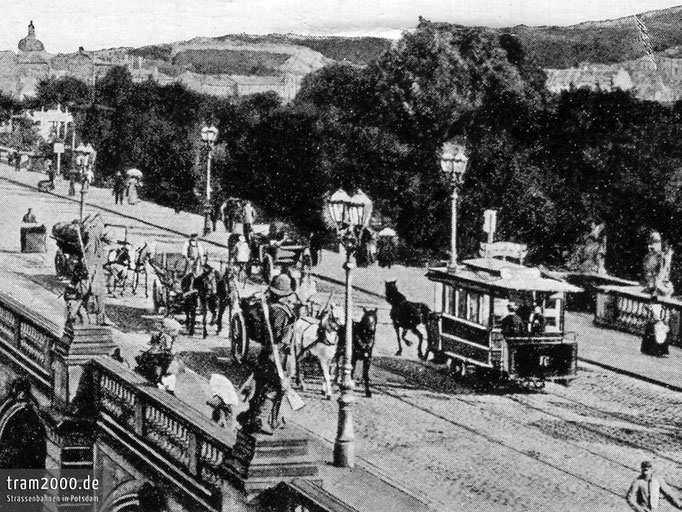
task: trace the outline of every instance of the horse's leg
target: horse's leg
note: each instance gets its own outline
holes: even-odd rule
[[[397,338],[398,344],[398,350],[395,355],[399,357],[402,353],[402,346],[400,332],[400,328],[395,321],[393,323]]]
[[[323,393],[327,399],[331,400],[332,398],[331,378],[330,373],[330,361],[324,362],[322,355],[317,355],[320,366],[322,370],[324,379],[323,388]]]
[[[408,329],[406,327],[403,331],[403,333],[402,338],[405,343],[405,345],[409,347],[410,346],[412,345],[412,341],[408,340],[407,337]],[[410,329],[409,330],[413,332],[414,332],[414,328]]]
[[[365,396],[371,399],[372,395],[369,384],[370,380],[369,379],[369,371],[371,363],[371,355],[369,356],[363,357],[363,376],[365,384]]]
[[[197,304],[194,299],[191,299],[185,304],[186,322],[189,336],[193,336],[194,334],[196,318],[196,310]]]
[[[417,326],[415,326],[411,331],[416,334],[419,340],[418,345],[418,355],[419,359],[426,359],[426,355],[422,352],[423,339],[423,335],[422,334],[419,330]]]
[[[201,311],[202,319],[203,337],[204,339],[208,337],[207,323],[208,305],[208,298],[205,294],[204,296],[200,298]]]
[[[228,297],[220,297],[218,300],[217,326],[217,330],[216,334],[220,334],[222,330],[222,325],[224,313],[226,309],[228,301]]]

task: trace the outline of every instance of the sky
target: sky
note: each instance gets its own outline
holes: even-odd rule
[[[569,25],[586,21],[611,19],[679,5],[673,2],[660,0],[359,0],[57,0],[2,0],[2,18],[0,22],[0,49],[16,50],[18,41],[26,35],[28,22],[33,19],[37,36],[44,44],[48,53],[73,52],[82,46],[89,50],[126,46],[137,47],[152,44],[185,40],[198,36],[210,37],[236,33],[296,33],[308,35],[371,35],[396,38],[404,31],[415,27],[420,15],[432,21],[441,21],[466,25],[511,26],[520,24],[533,25]]]

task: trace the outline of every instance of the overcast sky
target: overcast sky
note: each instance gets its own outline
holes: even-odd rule
[[[18,40],[26,35],[28,21],[34,20],[38,37],[50,53],[76,51],[80,45],[89,50],[122,46],[136,46],[189,39],[196,36],[217,36],[233,33],[295,33],[321,35],[377,35],[387,37],[399,37],[401,31],[415,27],[420,15],[433,21],[443,21],[467,25],[510,26],[519,24],[534,25],[568,25],[585,21],[610,19],[678,5],[673,2],[660,0],[373,0],[46,0],[2,0],[2,17],[0,35],[0,49],[17,49]]]

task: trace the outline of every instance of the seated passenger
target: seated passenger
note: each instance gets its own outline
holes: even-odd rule
[[[513,337],[522,336],[525,332],[523,321],[516,311],[516,305],[510,301],[507,306],[508,314],[501,320],[501,330],[504,337]]]
[[[545,331],[546,323],[546,319],[542,313],[542,309],[540,305],[536,304],[534,308],[533,312],[530,317],[530,335],[542,335]]]

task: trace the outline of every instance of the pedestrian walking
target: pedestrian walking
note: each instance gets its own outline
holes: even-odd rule
[[[249,276],[248,267],[250,260],[251,249],[244,236],[239,234],[239,239],[235,246],[235,262],[237,269],[237,279],[242,283],[246,281],[246,277]]]
[[[656,302],[648,305],[648,312],[640,349],[643,354],[658,357],[667,357],[669,354],[669,340],[668,338],[669,328],[662,305]]]
[[[666,499],[677,508],[682,508],[682,502],[677,495],[670,487],[661,476],[655,473],[652,463],[648,461],[641,462],[641,473],[632,483],[626,495],[626,499],[631,508],[637,512],[653,512],[658,510],[662,498]]]
[[[322,248],[324,244],[322,233],[317,231],[313,231],[310,235],[309,239],[311,255],[311,265],[315,267],[321,262],[322,252]]]
[[[131,177],[127,180],[126,187],[126,196],[130,205],[134,205],[139,202],[138,193],[138,189],[139,183],[137,178]]]
[[[52,162],[49,162],[47,168],[47,173],[49,181],[52,187],[53,188],[54,188],[54,184],[56,177],[56,171],[53,166]]]
[[[123,200],[126,187],[126,182],[123,174],[120,170],[114,177],[113,190],[113,194],[115,198],[115,204],[123,204]]]
[[[251,240],[252,226],[255,220],[255,211],[250,201],[245,201],[242,214],[243,218],[243,234],[248,244]]]
[[[391,236],[379,236],[377,243],[377,261],[380,267],[390,269],[394,263],[396,252],[395,237]]]
[[[227,197],[220,206],[220,217],[224,223],[225,229],[227,233],[232,233],[234,228],[236,208],[237,208],[236,199],[231,197]]]
[[[21,163],[21,154],[20,156],[19,152],[15,151],[14,154],[14,159],[15,171],[18,172],[20,171]]]
[[[204,260],[206,252],[204,246],[198,239],[198,233],[193,233],[187,241],[183,245],[182,252],[188,261],[190,267],[197,265],[197,262],[201,262]]]
[[[76,194],[75,187],[76,175],[76,171],[72,169],[69,173],[69,186],[68,195],[71,196],[75,196]]]

